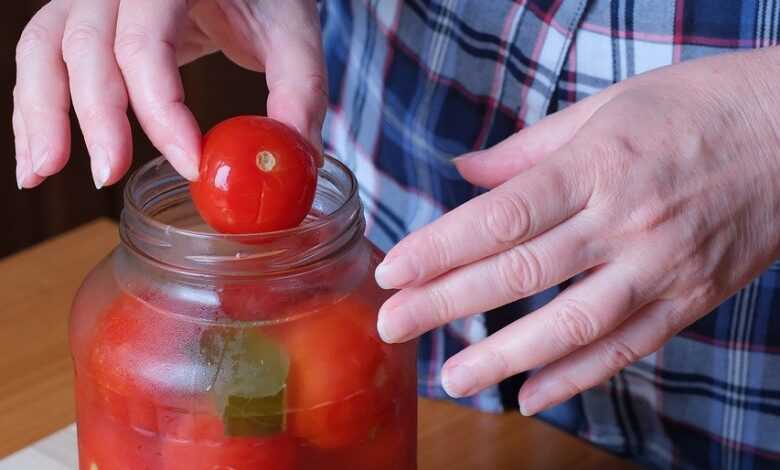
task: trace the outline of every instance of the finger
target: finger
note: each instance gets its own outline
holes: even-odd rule
[[[233,62],[249,70],[264,73],[263,44],[265,28],[256,28],[257,24],[251,6],[240,2],[194,2],[190,8],[190,19],[185,21],[183,34],[186,40],[194,45],[200,44],[205,54],[208,49],[219,50]],[[188,58],[181,48],[177,52],[180,65]],[[264,10],[274,10],[268,6],[268,0],[266,1]],[[300,2],[290,2],[288,6],[292,5]]]
[[[400,288],[419,284],[453,269],[505,250],[538,235],[559,224],[581,210],[586,204],[590,194],[591,181],[585,175],[563,161],[559,162],[551,160],[542,165],[538,165],[503,185],[464,204],[408,236],[391,249],[384,261],[377,269],[375,276],[378,283],[385,288]]]
[[[180,35],[183,39],[179,42],[176,53],[178,67],[194,61],[202,57],[218,51],[219,49],[197,24],[188,17],[184,19]],[[212,2],[199,2],[195,5],[217,5]],[[190,10],[191,14],[195,8]]]
[[[269,90],[267,105],[268,115],[295,128],[311,142],[320,153],[322,148],[322,138],[321,131],[327,105],[327,83],[318,17],[315,2],[295,2],[298,8],[290,8],[285,17],[278,19],[287,23],[270,25],[264,56],[265,60],[266,79]]]
[[[16,49],[17,79],[15,91],[15,103],[23,121],[29,148],[29,157],[33,172],[42,177],[53,175],[63,168],[69,158],[70,150],[69,95],[67,86],[68,80],[60,46],[68,9],[68,1],[55,1],[46,5],[35,14],[23,31]]]
[[[643,281],[626,267],[607,265],[571,287],[540,309],[516,321],[482,341],[462,351],[449,359],[443,368],[442,377],[443,386],[450,395],[457,397],[473,394],[510,376],[551,362],[593,342],[612,331],[630,315],[646,303],[650,293],[639,289]]]
[[[152,142],[182,176],[190,180],[197,180],[201,134],[196,120],[184,103],[184,93],[177,65],[176,52],[178,29],[186,12],[186,2],[182,0],[168,0],[161,2],[154,0],[123,0],[119,7],[114,50],[118,64],[126,84],[131,104],[142,127]]]
[[[590,345],[545,367],[529,379],[520,390],[518,398],[521,411],[526,416],[532,415],[572,397],[605,381],[630,364],[657,350],[673,336],[697,318],[699,309],[692,309],[688,303],[675,300],[665,300],[650,304],[636,313],[613,333]]]
[[[588,217],[575,217],[540,236],[508,250],[454,270],[421,286],[404,289],[392,296],[380,309],[378,320],[378,331],[385,342],[403,342],[459,318],[491,309],[534,294],[566,280],[603,262],[605,258],[605,250],[597,233],[599,229]]]
[[[16,174],[17,186],[19,189],[35,187],[43,181],[43,178],[35,174],[32,169],[26,132],[24,128],[24,123],[17,106],[15,104],[12,116],[12,125],[15,138],[14,140],[16,164]]]
[[[132,152],[132,143],[130,125],[126,114],[128,99],[124,83],[113,53],[113,43],[119,0],[75,0],[66,24],[62,45],[63,54],[70,79],[70,88],[74,106],[91,159],[93,179],[97,188],[116,182],[129,168]]]
[[[617,91],[617,87],[612,87],[606,90],[550,115],[533,125],[520,131],[491,148],[471,153],[455,159],[454,163],[463,177],[474,185],[490,188],[500,185],[519,173],[528,169],[546,157],[557,151],[567,144],[598,109],[611,99]]]

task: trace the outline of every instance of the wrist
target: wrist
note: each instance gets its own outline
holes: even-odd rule
[[[729,139],[733,145],[729,150],[741,161],[739,170],[747,177],[745,182],[761,193],[753,202],[761,206],[764,222],[758,230],[764,233],[762,239],[770,244],[774,259],[780,259],[780,112],[780,46],[733,54],[727,59],[729,71],[726,75],[730,77],[727,83],[715,84],[720,90],[715,96],[726,108],[723,114],[733,125],[734,132]]]

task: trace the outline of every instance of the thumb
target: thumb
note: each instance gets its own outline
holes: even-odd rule
[[[321,130],[327,105],[327,83],[321,39],[320,23],[316,2],[309,0],[265,0],[261,2],[217,2],[204,0],[194,4],[191,13],[195,20],[191,29],[192,34],[186,46],[194,51],[190,55],[197,56],[218,46],[234,62],[247,69],[265,72],[269,93],[267,103],[268,116],[283,122],[297,130],[313,144],[319,153],[322,149]]]
[[[470,153],[454,159],[454,164],[463,177],[473,185],[489,188],[495,187],[505,182],[519,173],[528,169],[547,156],[552,154],[567,144],[598,109],[611,99],[614,93],[610,88],[542,119],[537,123],[514,134],[491,148]]]
[[[291,2],[298,4],[300,9],[296,14],[305,17],[298,20],[292,20],[292,25],[281,25],[272,28],[269,34],[265,60],[266,79],[269,90],[267,109],[269,117],[282,121],[296,129],[313,144],[320,154],[322,150],[322,127],[328,102],[327,95],[327,82],[318,16],[315,2]]]

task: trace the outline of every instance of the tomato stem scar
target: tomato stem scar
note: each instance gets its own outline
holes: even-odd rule
[[[276,159],[273,153],[267,150],[263,150],[258,153],[256,157],[256,165],[261,171],[268,172],[272,171],[276,164]]]

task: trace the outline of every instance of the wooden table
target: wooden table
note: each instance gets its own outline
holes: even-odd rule
[[[71,423],[74,419],[71,366],[67,342],[67,320],[71,299],[84,276],[118,241],[116,224],[106,220],[99,220],[0,261],[0,424],[0,458],[9,454]],[[599,450],[544,423],[515,414],[495,415],[485,414],[444,402],[420,400],[419,461],[421,470],[439,470],[549,468],[613,469],[634,468],[631,464]]]

